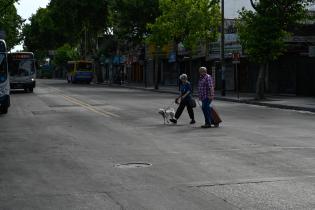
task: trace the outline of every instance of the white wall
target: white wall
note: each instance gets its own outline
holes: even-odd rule
[[[228,19],[233,19],[237,17],[238,17],[238,11],[242,9],[244,6],[247,9],[252,9],[250,2],[250,0],[224,0],[225,4],[225,18]]]

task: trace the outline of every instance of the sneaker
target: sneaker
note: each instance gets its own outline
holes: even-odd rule
[[[214,124],[214,127],[217,128],[219,127],[219,124]]]
[[[170,119],[170,123],[171,122],[175,124],[177,123],[177,120],[175,119]]]
[[[202,126],[200,127],[202,128],[211,128],[211,125],[210,124],[206,124]]]
[[[197,122],[195,120],[191,120],[190,124],[195,124]]]

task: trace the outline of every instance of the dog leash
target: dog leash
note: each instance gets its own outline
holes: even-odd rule
[[[170,109],[171,107],[171,106],[175,105],[175,102],[171,102],[171,104],[167,107],[164,109]]]

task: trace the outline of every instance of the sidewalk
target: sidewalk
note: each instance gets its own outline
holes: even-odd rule
[[[216,91],[215,96],[216,100],[226,101],[238,103],[242,103],[268,107],[275,108],[293,110],[302,111],[306,111],[315,113],[315,97],[300,97],[296,96],[274,95],[266,95],[266,100],[254,100],[255,94],[251,93],[240,93],[240,97],[238,98],[236,92],[227,92],[224,98],[219,91]],[[178,86],[159,86],[158,90],[154,89],[154,87],[146,87],[142,84],[126,84],[122,85],[114,84],[96,84],[99,85],[110,86],[117,87],[135,89],[155,92],[166,93],[178,94]]]

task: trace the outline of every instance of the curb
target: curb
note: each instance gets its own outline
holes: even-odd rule
[[[223,101],[237,103],[254,105],[267,107],[281,109],[287,110],[302,111],[310,112],[315,113],[315,108],[305,107],[287,105],[277,104],[272,104],[258,101],[253,99],[247,100],[241,100],[230,98],[223,97],[219,96],[215,96],[215,99],[219,101]],[[132,89],[146,91],[161,93],[178,94],[178,92],[177,91],[165,90],[141,87],[134,87],[126,85],[106,84],[99,84],[95,83],[92,85],[103,86],[112,87],[116,87],[128,89]],[[193,95],[196,96],[196,94]]]

